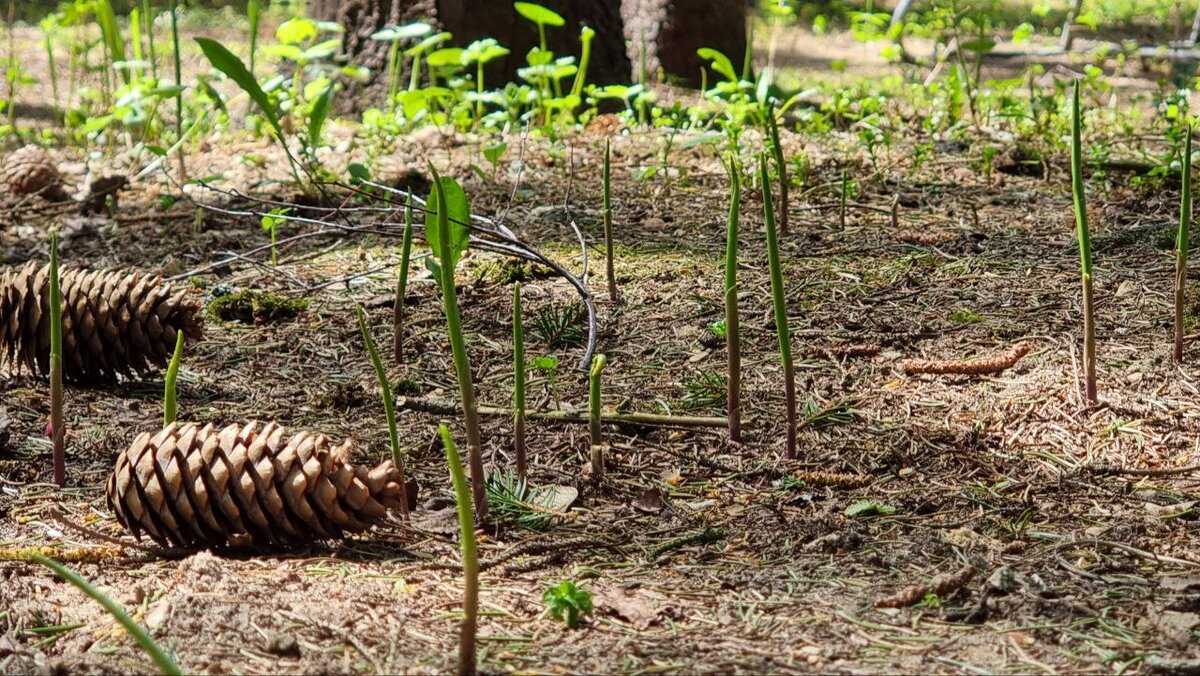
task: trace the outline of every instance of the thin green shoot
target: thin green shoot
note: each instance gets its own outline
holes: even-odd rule
[[[1093,274],[1090,241],[1084,184],[1082,173],[1080,82],[1076,79],[1072,97],[1071,162],[1072,191],[1076,222],[1076,232],[1080,255],[1083,291],[1084,353],[1085,391],[1087,402],[1094,403],[1097,399],[1096,368],[1095,323],[1093,300]]]
[[[392,388],[375,342],[368,326],[365,313],[361,305],[356,305],[357,321],[372,365],[380,386],[386,422],[387,423],[392,460],[400,475],[402,513],[406,521],[409,517],[408,499],[406,494],[405,459],[399,441]]]
[[[52,229],[50,235],[49,285],[50,289],[50,353],[49,357],[50,371],[51,406],[50,420],[52,444],[53,482],[61,488],[65,485],[65,421],[63,411],[65,393],[63,379],[62,299],[60,285],[58,253],[58,234],[56,229]]]
[[[55,572],[57,576],[74,586],[96,601],[118,621],[155,663],[161,673],[170,676],[181,675],[183,672],[179,665],[152,639],[146,631],[127,614],[123,608],[76,573],[57,561],[35,553],[30,556],[31,560],[46,566]]]
[[[590,455],[592,475],[593,480],[600,480],[604,474],[604,457],[603,438],[601,424],[601,405],[602,373],[606,365],[607,360],[605,354],[596,354],[593,359],[589,373],[589,419]]]
[[[404,228],[402,241],[400,266],[397,275],[397,282],[396,293],[393,306],[393,355],[397,364],[402,363],[403,341],[403,323],[404,309],[410,266],[413,236],[413,195],[409,189],[406,201]]]
[[[526,438],[526,369],[522,307],[521,283],[514,284],[512,317],[513,325],[513,367],[514,449],[516,460],[518,478],[523,482],[527,476]]]
[[[1186,129],[1185,149],[1181,159],[1182,181],[1180,216],[1176,244],[1176,269],[1174,291],[1174,337],[1173,356],[1176,363],[1181,363],[1183,358],[1184,318],[1185,288],[1187,276],[1188,255],[1190,248],[1190,222],[1192,218],[1191,171],[1192,145],[1192,129],[1190,123]]]
[[[164,402],[163,406],[164,416],[164,426],[171,425],[177,418],[177,382],[184,346],[185,338],[183,330],[177,330],[177,336],[175,348],[165,376],[164,389]]]
[[[725,285],[724,298],[725,312],[724,329],[727,351],[727,389],[728,429],[730,441],[741,442],[740,369],[741,364],[740,345],[740,317],[737,293],[738,286],[737,277],[739,225],[740,215],[740,170],[735,157],[731,156],[728,168],[730,179],[730,206],[728,219],[725,264]]]
[[[785,453],[786,459],[794,459],[796,454],[798,423],[794,368],[791,346],[791,337],[788,319],[776,228],[776,222],[771,195],[766,156],[760,153],[759,159],[760,179],[762,183],[769,267],[773,300],[774,316],[778,338],[780,355],[784,373],[787,414],[787,431]]]
[[[247,16],[249,24],[249,57],[248,68],[252,76],[255,72],[257,48],[262,11],[262,0],[248,0],[247,9]]]
[[[849,191],[850,191],[848,171],[843,170],[841,175],[840,188],[839,211],[839,220],[840,228],[844,229],[846,226]]]
[[[459,521],[464,580],[463,607],[463,618],[460,630],[458,669],[460,675],[476,674],[476,639],[478,616],[479,588],[479,566],[470,492],[454,440],[447,426],[441,423],[439,432],[448,462],[455,494]]]
[[[786,236],[789,229],[789,181],[786,162],[781,142],[773,103],[769,103],[764,106],[763,112],[771,141],[771,150],[778,174],[779,184],[779,208],[778,215],[780,236]],[[845,196],[843,192],[843,210],[844,208]]]

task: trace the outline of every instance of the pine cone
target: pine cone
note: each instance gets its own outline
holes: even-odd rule
[[[32,145],[27,145],[11,154],[5,162],[2,174],[4,183],[13,195],[26,195],[39,194],[59,202],[67,197],[62,190],[60,173],[43,148]]]
[[[182,330],[189,341],[198,340],[202,334],[197,305],[187,302],[183,292],[172,294],[171,287],[158,278],[115,272],[94,272],[79,270],[60,270],[61,293],[63,300],[63,335],[64,379],[75,382],[114,382],[118,375],[142,374],[169,363],[176,341],[176,332]],[[11,369],[45,374],[49,373],[49,268],[31,263],[0,275],[0,365],[8,364]]]
[[[285,430],[272,422],[262,427],[252,421],[244,426],[231,425],[217,432],[211,424],[199,429],[195,424],[170,424],[155,435],[141,434],[120,457],[107,483],[107,502],[120,523],[140,538],[143,532],[160,545],[172,544],[180,547],[297,544],[364,530],[384,516],[388,510],[399,509],[405,494],[401,473],[388,459],[373,469],[349,463],[350,442],[334,449],[325,435],[298,432],[285,441]]]

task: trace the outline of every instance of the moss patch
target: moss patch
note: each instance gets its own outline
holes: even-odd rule
[[[308,299],[290,299],[271,293],[246,289],[217,297],[208,302],[207,311],[211,318],[222,321],[235,321],[248,324],[258,324],[291,318],[308,308],[309,303]]]

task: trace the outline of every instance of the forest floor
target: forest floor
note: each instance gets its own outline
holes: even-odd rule
[[[1079,275],[1065,156],[1032,173],[1019,163],[981,172],[969,144],[947,143],[920,169],[907,168],[908,149],[896,147],[884,173],[839,146],[839,132],[824,142],[785,134],[789,152],[809,155],[813,192],[793,195],[782,255],[805,423],[796,461],[783,461],[784,399],[770,300],[759,191],[744,192],[741,285],[746,443],[731,445],[722,429],[609,427],[609,472],[599,485],[587,477],[587,426],[530,422],[531,482],[576,487],[580,498],[543,533],[501,525],[485,529],[480,662],[489,672],[1147,672],[1196,667],[1200,658],[1200,550],[1195,465],[1200,462],[1200,346],[1189,343],[1182,367],[1171,362],[1172,231],[1178,208],[1178,187],[1136,192],[1118,172],[1091,185],[1101,402],[1090,406],[1081,397]],[[12,418],[9,443],[0,447],[0,553],[49,546],[146,624],[190,672],[427,672],[453,669],[461,588],[458,546],[446,519],[451,498],[444,456],[431,442],[441,416],[410,410],[399,415],[400,437],[422,492],[411,524],[395,518],[361,536],[280,553],[187,553],[135,547],[105,506],[103,486],[116,454],[161,422],[159,377],[67,391],[68,487],[49,486],[48,388],[28,375],[0,376],[0,404]],[[356,324],[354,304],[364,305],[379,343],[389,344],[398,238],[364,235],[309,240],[281,251],[278,269],[237,263],[180,283],[201,303],[218,285],[309,297],[308,308],[293,318],[247,324],[209,320],[204,341],[188,347],[180,384],[180,418],[222,424],[258,419],[356,440],[364,462],[387,456],[387,435],[374,377]],[[642,181],[633,172],[656,164],[666,138],[641,132],[613,137],[618,304],[606,300],[601,247],[591,246],[589,288],[596,294],[607,408],[723,416],[706,377],[724,369],[724,345],[707,327],[722,314],[722,270],[728,185],[716,146],[675,138],[668,168]],[[552,143],[513,136],[495,180],[478,175],[480,138],[429,130],[407,137],[376,173],[390,181],[423,183],[427,160],[464,183],[476,213],[501,216],[517,234],[575,272],[583,265],[572,219],[593,243],[600,241],[600,133],[587,132]],[[214,260],[267,242],[258,220],[157,201],[178,187],[155,177],[130,186],[113,216],[79,216],[76,205],[6,198],[0,210],[0,264],[15,265],[46,256],[45,224],[60,225],[64,265],[183,275]],[[146,672],[151,664],[104,611],[35,563],[1,561],[0,672]],[[459,270],[465,328],[481,401],[502,406],[511,398],[511,279],[530,272],[474,251]],[[456,391],[436,289],[418,262],[409,297],[404,363],[388,365],[412,399],[454,399]],[[223,188],[291,200],[286,166],[265,142],[202,146],[188,161],[192,175],[220,175]],[[1022,341],[1032,348],[1013,368],[994,376],[909,376],[903,361],[993,356]],[[555,387],[563,407],[586,407],[580,342],[554,348],[533,332],[528,356],[560,355]],[[573,631],[546,615],[541,592],[567,578],[592,591],[596,614]],[[527,318],[579,304],[566,281],[536,272],[524,282]],[[511,424],[506,416],[486,416],[483,434],[489,466],[511,466]],[[884,608],[880,602],[939,576],[958,579],[913,607]],[[844,169],[859,187],[843,226],[835,187]],[[73,185],[83,181],[84,156],[67,149],[54,154]],[[542,411],[555,405],[550,383],[531,373],[530,394]],[[347,152],[327,154],[338,174],[357,147],[340,131]],[[200,203],[229,206],[222,194],[188,190]],[[362,274],[314,292],[301,288]],[[897,226],[888,212],[898,195]]]

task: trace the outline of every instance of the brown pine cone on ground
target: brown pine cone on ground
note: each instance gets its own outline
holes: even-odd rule
[[[167,365],[173,353],[178,331],[183,331],[189,343],[200,339],[202,335],[199,306],[155,277],[145,277],[136,273],[104,272],[66,269],[60,271],[63,317],[63,362],[65,379],[74,382],[114,382],[118,375],[142,374]],[[0,275],[0,365],[18,371],[25,369],[35,373],[49,374],[50,311],[49,268],[31,262]]]
[[[8,156],[3,165],[2,176],[4,184],[11,193],[18,196],[39,195],[54,201],[62,201],[66,199],[66,195],[62,188],[60,173],[43,148],[32,145],[27,145]]]
[[[267,546],[304,543],[368,529],[390,510],[401,509],[407,491],[409,505],[415,502],[415,489],[406,491],[402,473],[388,459],[372,469],[350,463],[351,443],[333,448],[325,435],[298,432],[285,439],[285,430],[272,422],[261,427],[254,422],[217,429],[212,426],[173,423],[156,434],[142,433],[120,457],[107,483],[107,501],[120,523],[139,537],[144,533],[161,545],[188,547],[239,545]]]

